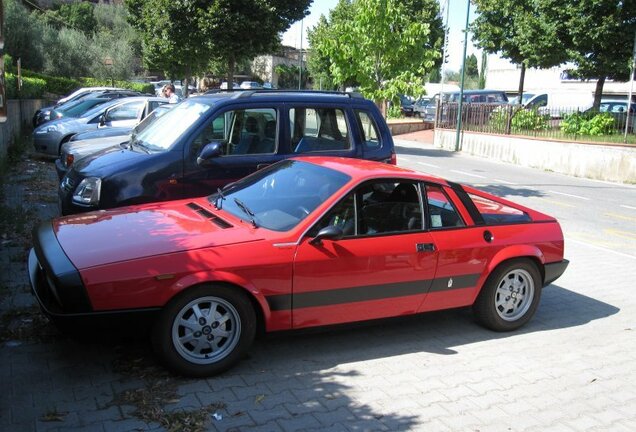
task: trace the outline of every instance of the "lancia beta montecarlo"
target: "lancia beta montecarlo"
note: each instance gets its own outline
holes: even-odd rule
[[[231,184],[207,197],[132,206],[63,217],[41,224],[34,233],[34,247],[29,256],[29,273],[33,291],[45,313],[62,328],[89,329],[99,324],[147,321],[156,353],[167,367],[186,376],[210,376],[235,365],[250,347],[257,331],[272,332],[414,314],[428,311],[472,306],[477,322],[495,331],[511,331],[527,323],[536,311],[543,288],[559,277],[567,267],[560,224],[552,217],[475,189],[388,164],[349,158],[303,156],[280,161]]]

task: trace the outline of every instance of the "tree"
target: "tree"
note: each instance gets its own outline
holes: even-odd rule
[[[594,107],[599,109],[604,84],[607,79],[627,81],[629,77],[636,26],[636,2],[632,1],[595,0],[579,1],[570,0],[571,4],[568,9],[569,17],[566,23],[572,39],[571,47],[569,52],[576,67],[572,72],[573,76],[585,79],[596,79]]]
[[[43,37],[44,27],[40,21],[21,4],[13,0],[5,0],[4,4],[5,8],[4,14],[5,26],[4,30],[5,44],[4,51],[10,55],[14,60],[21,59],[22,67],[34,70],[41,70],[44,64],[44,58],[43,51],[41,47]]]
[[[280,34],[286,31],[294,22],[304,18],[308,13],[308,8],[312,0],[218,0],[213,2],[202,2],[207,5],[200,9],[198,22],[200,31],[213,57],[227,65],[227,76],[228,82],[233,82],[234,74],[237,63],[249,61],[258,55],[274,51],[280,46]]]
[[[439,15],[439,6],[435,0],[355,0],[351,2],[351,19],[343,20],[331,15],[328,22],[332,29],[325,33],[326,37],[314,38],[311,48],[317,50],[330,60],[329,70],[335,82],[341,85],[348,80],[353,79],[358,83],[363,94],[380,104],[386,113],[386,100],[397,100],[397,96],[401,93],[419,96],[424,92],[423,80],[441,59],[441,47],[443,39],[442,19]]]
[[[308,29],[307,36],[310,47],[307,66],[313,81],[322,83],[322,87],[335,89],[339,86],[344,89],[345,87],[358,85],[354,76],[343,78],[336,81],[332,72],[332,66],[333,62],[331,56],[332,52],[332,48],[328,41],[338,39],[346,35],[338,33],[344,30],[341,26],[334,25],[340,22],[345,22],[353,19],[354,15],[354,8],[351,0],[339,0],[338,4],[330,11],[328,19],[323,14],[316,25],[312,28]],[[337,68],[336,64],[333,67]]]
[[[478,65],[477,57],[474,55],[476,54],[472,54],[466,58],[465,64],[466,72],[466,76],[472,78],[478,78],[479,76]]]
[[[141,31],[144,60],[147,65],[166,71],[171,77],[203,73],[211,62],[221,62],[227,66],[227,82],[233,82],[236,64],[251,60],[256,56],[275,49],[280,43],[279,34],[287,30],[292,23],[304,17],[311,0],[218,0],[213,2],[202,0],[148,0],[144,2],[133,0],[125,0],[132,24]]]
[[[513,63],[521,66],[521,72],[519,84],[519,95],[522,95],[526,67],[538,67],[547,68],[556,66],[568,60],[567,47],[569,43],[567,31],[563,24],[565,11],[568,7],[567,2],[580,0],[564,0],[558,3],[551,0],[473,0],[477,7],[478,15],[471,25],[473,33],[473,40],[480,48],[489,53],[499,53]]]

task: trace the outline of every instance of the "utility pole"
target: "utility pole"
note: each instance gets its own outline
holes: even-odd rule
[[[636,68],[636,33],[635,31],[634,45],[633,49],[632,66],[630,72],[630,86],[629,97],[628,97],[626,110],[627,116],[624,135],[624,143],[628,142],[627,141],[627,136],[630,124],[631,114],[631,109],[630,111],[632,100],[633,91],[634,83],[634,75]],[[636,112],[634,114],[636,117]]]
[[[463,50],[462,67],[459,98],[456,130],[455,151],[460,151],[460,136],[462,121],[463,94],[464,90],[465,64],[466,60],[467,46],[468,28],[469,24],[470,4],[470,0],[467,0],[467,9],[466,16],[465,33]]]
[[[299,72],[298,85],[298,89],[301,90],[302,82],[302,58],[303,38],[303,31],[304,19],[302,19],[301,22],[300,44],[299,57]]]

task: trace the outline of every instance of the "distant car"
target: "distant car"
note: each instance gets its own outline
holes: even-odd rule
[[[243,81],[240,85],[239,87],[242,89],[262,89],[263,87],[260,83],[252,81]]]
[[[426,107],[427,107],[430,102],[431,104],[432,98],[430,97],[421,97],[413,103],[413,109],[414,115],[418,117],[423,118],[425,117]]]
[[[119,144],[123,144],[130,145],[128,141],[149,126],[171,108],[175,104],[164,103],[159,105],[143,119],[140,123],[133,127],[116,127],[104,128],[76,134],[70,140],[63,144],[60,152],[60,156],[55,162],[56,170],[59,180],[61,181],[74,162],[79,160],[88,155],[97,153],[103,150]]]
[[[536,95],[534,93],[530,93],[524,92],[522,96],[522,99],[520,103],[518,95],[509,99],[509,104],[514,105],[519,104],[524,105]]]
[[[462,99],[465,122],[473,124],[482,124],[488,121],[491,113],[499,106],[503,104],[508,104],[508,98],[505,92],[500,90],[481,89],[479,90],[464,90],[461,100]],[[442,112],[439,119],[442,122],[454,121],[457,117],[460,97],[460,92],[444,93],[444,102],[448,102],[442,105]],[[437,113],[437,105],[432,106],[429,104],[426,110],[427,119],[435,120]]]
[[[615,119],[615,129],[624,132],[627,120],[627,100],[609,99],[602,99],[600,103],[598,112],[597,112],[592,109],[587,110],[586,113],[593,115],[597,113],[608,113]],[[632,102],[630,105],[629,116],[629,133],[636,133],[636,103]]]
[[[400,110],[403,116],[410,117],[414,115],[414,111],[413,100],[406,96],[401,94],[397,96],[399,96],[400,104]]]
[[[100,104],[87,111],[77,118],[70,117],[57,119],[39,126],[35,129],[33,135],[34,147],[36,151],[56,156],[60,154],[62,144],[70,140],[74,134],[95,129],[109,127],[131,127],[135,125],[157,106],[167,102],[167,99],[154,97],[138,96],[129,98],[115,99]]]
[[[62,328],[93,334],[96,327],[118,326],[138,335],[148,335],[160,360],[170,369],[182,375],[201,377],[217,374],[235,365],[247,354],[256,334],[349,323],[471,306],[477,321],[491,331],[514,331],[530,321],[540,304],[543,289],[562,275],[567,267],[562,229],[555,218],[478,190],[396,166],[357,159],[313,156],[291,158],[260,170],[207,197],[133,206],[61,218],[41,224],[35,231],[28,262],[30,284],[43,312]]]
[[[571,114],[577,112],[583,112],[593,107],[594,97],[592,91],[581,91],[571,90],[569,91],[551,91],[544,93],[535,94],[529,101],[524,104],[524,108],[536,110],[541,114],[549,115],[555,119],[560,118],[565,114]]]
[[[83,88],[80,88],[69,95],[58,100],[56,104],[52,106],[49,106],[38,109],[33,115],[32,124],[34,128],[43,122],[51,120],[51,111],[63,105],[85,97],[91,94],[100,93],[107,91],[117,91],[125,89],[110,87],[87,87]]]
[[[228,83],[225,81],[221,83],[219,88],[225,90],[229,89],[228,88]],[[238,83],[234,82],[232,86],[233,89],[239,89],[240,87]]]
[[[376,105],[359,95],[329,92],[301,91],[238,90],[217,92],[188,99],[177,105],[136,136],[125,149],[108,149],[75,162],[62,181],[58,191],[61,213],[68,214],[141,203],[205,195],[277,161],[302,154],[327,155],[374,160],[396,164],[394,144],[387,125]]]

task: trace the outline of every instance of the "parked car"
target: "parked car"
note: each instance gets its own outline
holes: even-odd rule
[[[491,112],[499,105],[508,103],[506,92],[498,90],[483,89],[481,90],[465,90],[462,96],[462,100],[466,107],[465,109],[468,114],[465,116],[470,122],[474,120],[480,122],[488,121]],[[449,102],[443,105],[443,111],[440,117],[441,122],[452,121],[457,117],[458,105],[460,98],[460,92],[450,92],[444,93],[443,102]],[[425,107],[425,120],[435,121],[437,114],[437,107],[439,95],[436,95],[432,101]],[[477,115],[471,115],[472,112]]]
[[[191,376],[215,375],[233,366],[246,354],[257,332],[269,332],[355,322],[472,305],[477,321],[495,331],[512,331],[526,324],[536,312],[543,288],[561,276],[569,263],[564,258],[564,238],[558,222],[552,217],[472,188],[387,164],[353,159],[326,157],[297,157],[269,166],[208,197],[142,205],[57,219],[38,226],[28,262],[32,290],[43,310],[58,326],[94,332],[95,326],[106,321],[134,329],[138,335],[148,326],[157,356],[174,372]]]
[[[329,92],[278,92],[269,90],[243,91],[221,92],[199,96],[180,103],[135,137],[128,148],[105,150],[76,162],[64,178],[58,191],[62,215],[139,203],[205,195],[274,162],[300,154],[332,155],[396,163],[393,141],[385,121],[374,103],[359,96]]]
[[[414,109],[413,100],[408,97],[404,95],[400,94],[399,96],[398,94],[400,101],[400,110],[403,116],[410,117],[414,115]]]
[[[128,97],[141,96],[142,94],[136,91],[124,90],[119,91],[108,91],[92,93],[84,97],[72,102],[70,102],[52,110],[51,113],[51,120],[58,119],[65,117],[78,117],[94,107],[114,99],[119,99]]]
[[[430,97],[421,97],[413,103],[413,114],[418,117],[421,118],[425,118],[426,108],[430,102],[431,104],[432,102],[432,98]]]
[[[122,89],[111,87],[90,87],[86,88],[80,88],[66,97],[62,98],[54,105],[41,108],[35,111],[32,122],[34,128],[43,123],[52,119],[51,117],[51,113],[54,109],[59,108],[79,99],[92,95],[99,94],[109,91],[121,91]]]
[[[135,125],[157,106],[167,102],[167,99],[154,97],[138,96],[129,98],[113,99],[92,108],[77,118],[70,117],[57,119],[39,126],[34,130],[33,138],[35,151],[53,155],[59,155],[62,144],[70,140],[73,135],[77,133],[107,127],[130,127]]]
[[[86,156],[120,144],[125,145],[129,145],[129,139],[133,138],[166,112],[175,105],[163,102],[152,110],[140,123],[133,127],[116,127],[102,128],[76,134],[68,141],[63,144],[60,152],[60,156],[55,162],[56,170],[60,182],[74,162],[81,159]],[[147,108],[152,109],[153,104]]]
[[[551,91],[537,94],[526,103],[523,108],[530,109],[536,109],[539,113],[549,115],[553,118],[561,118],[563,114],[571,114],[575,112],[582,112],[592,108],[594,100],[593,95],[591,91]]]
[[[220,89],[227,90],[228,88],[228,83],[225,81],[220,84]],[[235,89],[239,89],[240,87],[238,83],[234,82],[233,83],[232,88]]]
[[[514,105],[519,104],[524,105],[535,96],[535,93],[529,93],[525,92],[522,94],[522,98],[520,102],[519,100],[519,96],[515,96],[509,99],[509,104]]]
[[[239,87],[243,89],[262,89],[263,87],[260,83],[253,81],[242,81]]]
[[[592,109],[587,110],[586,113],[593,115],[599,113],[609,113],[615,120],[615,129],[621,131],[625,130],[627,119],[627,100],[609,99],[602,99],[600,103],[598,112]],[[630,105],[629,114],[630,117],[629,122],[629,133],[636,133],[636,103],[632,102]]]

